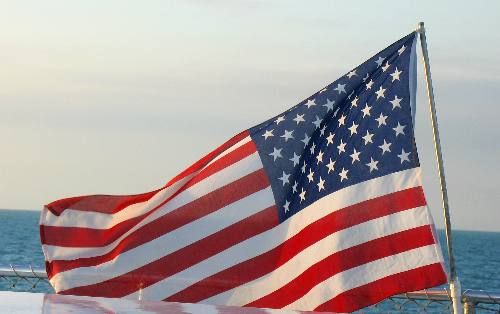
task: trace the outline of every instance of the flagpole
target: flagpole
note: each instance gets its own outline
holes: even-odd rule
[[[440,180],[442,203],[444,215],[446,236],[448,251],[450,270],[450,287],[453,304],[454,314],[462,313],[461,294],[461,290],[460,283],[457,276],[454,256],[453,251],[451,229],[451,224],[449,210],[448,196],[440,141],[433,88],[428,53],[424,23],[420,22],[418,25],[417,32],[419,33],[423,57],[426,82],[429,105],[434,141],[436,158]]]

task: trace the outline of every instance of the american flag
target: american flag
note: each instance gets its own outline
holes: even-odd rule
[[[395,294],[439,285],[447,281],[439,246],[421,185],[419,162],[414,137],[414,97],[416,77],[415,56],[416,33],[410,33],[337,80],[285,112],[237,135],[204,157],[159,189],[145,194],[122,196],[98,195],[69,198],[49,203],[41,214],[40,231],[48,276],[57,293],[64,294],[158,300],[300,310],[348,312],[367,306]]]

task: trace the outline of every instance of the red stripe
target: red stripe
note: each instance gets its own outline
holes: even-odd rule
[[[62,292],[65,294],[70,294],[94,296],[109,297],[123,297],[137,290],[139,281],[144,288],[200,262],[238,243],[276,226],[279,222],[276,206],[271,206],[226,228],[181,249],[146,265],[121,276],[112,279],[98,284],[74,288]]]
[[[182,191],[221,170],[247,157],[256,151],[255,144],[251,141],[219,159],[204,169],[181,188],[173,195],[159,205],[142,215],[123,221],[108,229],[99,229],[75,227],[69,227],[49,226],[41,225],[40,227],[43,234],[42,240],[42,244],[69,247],[98,247],[105,246],[113,242],[157,209]]]
[[[202,168],[221,153],[242,140],[248,136],[249,136],[248,130],[246,130],[236,135],[225,143],[220,146],[199,160],[188,168],[172,179],[165,186],[169,186],[190,174],[193,173],[199,169]]]
[[[263,169],[261,169],[195,200],[168,213],[134,231],[126,237],[110,252],[101,256],[71,260],[52,261],[49,265],[49,278],[60,272],[79,267],[94,266],[111,260],[120,254],[152,240],[213,212],[227,205],[263,189],[269,186],[269,182]]]
[[[83,196],[67,198],[52,202],[45,206],[49,210],[55,215],[59,216],[65,209],[69,208],[76,210],[113,214],[134,203],[146,201],[156,194],[160,189],[151,192],[135,195],[114,196],[112,195],[103,195]],[[196,171],[203,167],[218,155],[249,135],[248,131],[244,131],[229,140],[199,160],[167,183],[163,188],[167,187]]]
[[[213,174],[220,171],[229,166],[245,158],[257,151],[257,147],[253,141],[249,141],[241,146],[225,155],[204,168],[201,172],[191,179],[186,185],[187,188],[199,182]]]
[[[435,244],[435,240],[430,226],[426,225],[390,235],[366,242],[361,244],[335,253],[315,264],[291,281],[272,293],[250,303],[244,306],[258,307],[281,308],[295,301],[303,296],[315,286],[333,276],[344,271],[379,259],[420,247]]]
[[[405,292],[419,290],[436,286],[448,282],[441,263],[432,264],[407,271],[392,275],[348,291],[341,294],[316,308],[315,311],[351,312],[370,305],[375,304],[393,295]]]
[[[40,228],[44,235],[42,240],[42,244],[65,247],[101,247],[111,243],[121,236],[156,210],[152,209],[145,214],[123,221],[108,229],[98,229],[74,227],[64,227],[40,225]]]
[[[75,210],[96,212],[110,214],[118,212],[124,208],[138,202],[143,202],[148,200],[162,189],[158,189],[153,191],[136,195],[100,195],[82,196],[67,198],[55,201],[44,206],[55,215],[59,216],[65,209],[70,208]]]
[[[416,187],[369,200],[336,211],[309,225],[294,236],[270,251],[243,262],[204,279],[181,291],[165,299],[166,301],[187,302],[198,302],[261,277],[282,265],[306,248],[327,236],[338,231],[361,223],[397,212],[425,205],[425,199],[421,187]]]

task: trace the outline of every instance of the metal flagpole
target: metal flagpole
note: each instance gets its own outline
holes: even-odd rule
[[[419,33],[423,57],[427,91],[429,102],[429,107],[432,125],[435,147],[436,158],[440,180],[441,192],[445,224],[445,228],[448,251],[450,270],[450,287],[453,304],[453,309],[455,314],[462,313],[461,294],[461,287],[457,276],[452,244],[451,226],[449,210],[448,196],[445,177],[438,126],[432,82],[427,46],[424,23],[420,22],[418,25],[417,32]]]

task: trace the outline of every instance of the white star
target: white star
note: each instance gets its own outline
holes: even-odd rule
[[[354,93],[354,90],[348,95],[347,99],[349,99],[349,101]]]
[[[396,155],[400,158],[401,162],[401,164],[405,161],[406,161],[410,162],[409,158],[408,158],[411,153],[412,152],[405,152],[403,148],[401,154]]]
[[[386,58],[382,58],[380,55],[377,60],[374,62],[376,63],[378,67],[380,67],[385,59]]]
[[[346,124],[345,123],[346,116],[342,115],[339,119],[338,121],[339,123],[339,127]]]
[[[375,92],[377,95],[377,99],[376,97],[377,101],[379,98],[385,98],[384,94],[385,94],[386,89],[384,89],[381,85],[379,89],[379,90]]]
[[[289,207],[290,203],[287,199],[286,201],[283,207],[284,207],[284,212],[287,213],[289,211]]]
[[[275,121],[278,126],[280,122],[285,121],[285,120],[284,116],[279,116]]]
[[[281,136],[280,137],[284,138],[286,143],[288,140],[289,139],[294,139],[294,138],[292,134],[293,134],[294,130],[290,131],[286,130],[284,130],[284,134]]]
[[[283,173],[281,177],[279,178],[278,179],[282,181],[283,185],[283,186],[287,183],[289,183],[289,180],[290,174],[286,174],[283,170]]]
[[[273,148],[273,152],[268,155],[273,156],[274,160],[275,162],[277,158],[282,158],[281,152],[282,148],[279,149]]]
[[[369,133],[368,129],[366,135],[362,137],[365,142],[364,144],[367,145],[369,143],[373,143],[373,139],[372,139],[374,135],[374,134]]]
[[[395,131],[395,135],[396,137],[400,134],[405,135],[404,131],[405,125],[400,125],[399,121],[398,124],[395,128],[392,129]]]
[[[301,140],[304,144],[304,146],[307,146],[308,142],[309,144],[310,138],[306,133],[304,136],[304,138],[305,139]]]
[[[352,71],[347,74],[347,76],[350,80],[352,76],[357,76],[356,70],[354,70]]]
[[[372,156],[371,159],[370,163],[365,164],[370,168],[370,173],[374,170],[378,170],[377,163],[378,165],[378,161],[373,160]]]
[[[365,77],[363,77],[362,81],[365,82],[369,77],[369,73],[367,73]]]
[[[301,202],[305,200],[305,196],[306,192],[302,187],[301,191],[302,190],[300,194],[299,193],[300,198],[300,202],[303,203]]]
[[[359,156],[361,152],[357,152],[355,148],[354,149],[353,154],[350,155],[350,156],[352,159],[352,163],[353,165],[355,161],[360,161]]]
[[[306,104],[305,104],[309,110],[310,106],[311,107],[316,105],[315,101],[311,100],[308,100]]]
[[[332,161],[330,157],[329,159],[329,163],[325,166],[328,168],[328,174],[332,171],[334,171],[335,161]]]
[[[335,103],[335,101],[330,101],[328,98],[326,104],[322,105],[327,108],[327,112],[332,111],[333,111],[333,106]]]
[[[268,137],[270,137],[274,136],[273,133],[274,130],[272,129],[270,130],[266,130],[266,132],[262,135],[265,139],[266,141]]]
[[[391,74],[390,75],[392,78],[392,82],[394,82],[396,80],[400,81],[400,74],[404,71],[399,71],[397,67],[396,67],[395,71]]]
[[[382,149],[382,155],[386,152],[391,152],[390,147],[391,143],[387,143],[385,139],[384,138],[384,143],[382,145],[378,146],[378,147]]]
[[[396,94],[394,100],[390,101],[389,101],[392,105],[393,106],[392,110],[393,110],[398,107],[399,108],[401,108],[401,104],[400,103],[402,99],[403,98],[398,98],[398,97]]]
[[[320,150],[317,156],[316,155],[317,163],[318,164],[320,163],[323,162],[323,155],[324,153]]]
[[[404,44],[398,51],[398,55],[400,55],[405,51],[406,47]]]
[[[357,127],[360,126],[356,124],[355,125],[354,120],[352,126],[348,128],[350,130],[351,134],[351,137],[353,134],[357,134]]]
[[[338,91],[338,94],[341,94],[342,92],[346,93],[346,92],[345,88],[346,84],[338,84],[338,85],[334,90]]]
[[[342,138],[341,141],[339,145],[337,147],[339,151],[339,154],[343,152],[345,152],[345,148],[346,144],[345,142],[344,144]]]
[[[366,82],[366,90],[370,90],[371,89],[373,84],[374,84],[374,82],[371,78],[370,80],[367,84]]]
[[[326,129],[326,125],[324,125],[320,130],[320,135],[323,136]]]
[[[305,173],[305,170],[307,165],[305,161],[303,161],[303,166],[301,168],[302,173]]]
[[[356,96],[351,102],[351,108],[357,107],[358,104],[357,103],[359,99],[358,100],[358,96]]]
[[[367,102],[365,106],[361,111],[363,112],[363,119],[366,116],[370,116],[370,111],[372,107],[370,106],[368,106]]]
[[[375,119],[378,123],[378,127],[380,127],[382,125],[386,125],[386,120],[388,116],[384,116],[381,112],[380,115],[377,119]]]
[[[319,182],[317,184],[318,188],[318,192],[321,192],[319,191],[326,189],[324,188],[325,180],[322,179],[320,175]]]
[[[294,121],[298,124],[297,125],[301,122],[305,122],[304,118],[304,114],[298,115],[300,114],[296,114],[296,117],[292,120]]]
[[[309,174],[308,173],[307,177],[310,183],[311,182],[313,181],[314,171],[313,173],[312,169],[310,169]]]
[[[327,141],[327,146],[331,145],[329,144],[333,144],[334,133],[333,135],[330,131],[329,134],[329,135],[330,136],[326,137]]]
[[[316,127],[317,128],[319,128],[321,124],[322,120],[317,116],[316,115],[316,120],[312,122]]]
[[[386,62],[385,66],[382,67],[382,71],[385,72],[387,71],[390,66],[391,65],[387,62]]]
[[[294,180],[294,185],[292,187],[293,193],[296,193],[297,191],[297,187],[298,183],[295,181]]]
[[[316,147],[316,143],[315,145],[314,141],[310,148],[310,153],[313,154],[314,154],[314,153]]]
[[[294,154],[293,158],[288,159],[293,162],[293,165],[294,167],[299,164],[300,156],[296,155],[295,151],[293,154]]]
[[[348,178],[347,173],[348,175],[348,170],[347,170],[344,168],[342,168],[342,170],[339,174],[339,175],[341,179],[341,183],[344,179],[347,180]]]

